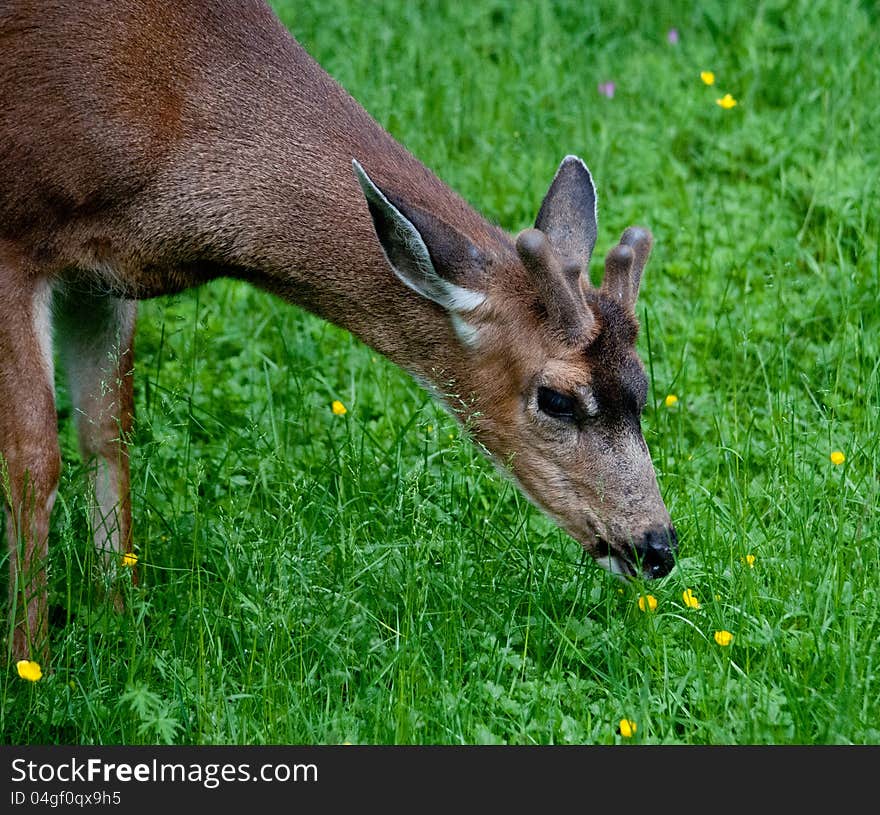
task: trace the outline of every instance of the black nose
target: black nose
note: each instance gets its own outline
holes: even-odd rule
[[[635,546],[635,554],[644,576],[652,579],[662,577],[670,573],[675,564],[674,555],[678,545],[676,530],[671,526],[666,528],[660,527],[649,530]]]

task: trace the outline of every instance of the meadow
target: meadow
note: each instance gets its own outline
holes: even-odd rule
[[[513,233],[530,225],[560,159],[571,152],[587,161],[599,189],[599,237],[591,272],[598,283],[603,255],[629,223],[647,224],[656,238],[638,301],[639,349],[652,385],[642,424],[681,543],[677,568],[660,582],[625,584],[604,572],[486,461],[459,427],[411,378],[346,332],[241,283],[224,281],[141,305],[137,340],[136,430],[132,451],[133,506],[140,586],[125,585],[128,609],[114,614],[95,581],[84,467],[78,458],[70,405],[59,370],[59,416],[65,464],[50,545],[53,666],[38,682],[25,681],[7,661],[0,677],[0,742],[7,744],[880,744],[880,302],[880,88],[878,7],[869,1],[663,2],[648,11],[632,0],[439,3],[275,0],[272,5],[300,42],[378,121],[486,216]]]

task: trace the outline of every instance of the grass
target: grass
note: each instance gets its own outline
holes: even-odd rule
[[[678,569],[657,584],[624,586],[601,571],[484,460],[447,415],[407,376],[343,331],[241,284],[224,282],[142,305],[138,333],[137,429],[133,453],[134,511],[142,580],[122,615],[110,612],[93,580],[84,483],[63,385],[58,400],[66,465],[50,543],[54,670],[37,683],[24,682],[9,665],[0,679],[0,732],[6,744],[509,743],[880,744],[880,523],[877,512],[880,426],[880,175],[876,10],[865,2],[665,3],[648,15],[637,2],[429,3],[279,2],[273,7],[311,53],[391,132],[486,215],[512,232],[530,224],[560,158],[575,152],[589,163],[600,192],[599,260],[629,223],[647,223],[656,239],[639,302],[640,346],[653,386],[643,425],[682,544]],[[657,610],[641,613],[636,599],[650,591]],[[638,725],[628,740],[616,731],[623,717]],[[739,104],[725,111],[714,101],[729,91]],[[597,83],[614,81],[613,99],[598,94]],[[719,629],[734,634],[726,648],[713,639]],[[692,589],[701,608],[686,607],[684,590]],[[715,86],[702,84],[700,71],[715,71]],[[329,410],[335,398],[347,405],[344,417]]]

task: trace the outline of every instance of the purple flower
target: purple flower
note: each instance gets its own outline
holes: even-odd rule
[[[613,98],[615,93],[615,83],[610,81],[606,82],[600,82],[597,87],[599,94],[604,96],[608,98]]]
[[[668,43],[674,45],[678,44],[679,40],[679,34],[677,28],[670,28],[667,33],[667,39]]]

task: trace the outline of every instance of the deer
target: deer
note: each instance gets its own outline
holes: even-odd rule
[[[598,232],[596,187],[585,161],[572,153],[558,163],[533,225],[513,235],[484,217],[397,141],[310,55],[263,0],[10,0],[0,6],[0,456],[9,574],[8,654],[17,659],[49,657],[47,561],[50,520],[61,474],[55,382],[56,355],[66,376],[82,460],[89,464],[92,542],[110,569],[134,549],[129,449],[134,420],[134,342],[138,301],[177,293],[223,278],[246,282],[346,330],[413,377],[454,416],[481,451],[544,513],[605,569],[625,581],[662,578],[674,568],[679,542],[640,426],[649,383],[637,349],[636,299],[654,238],[646,226],[628,226],[605,258],[601,286],[592,285],[589,267]]]

